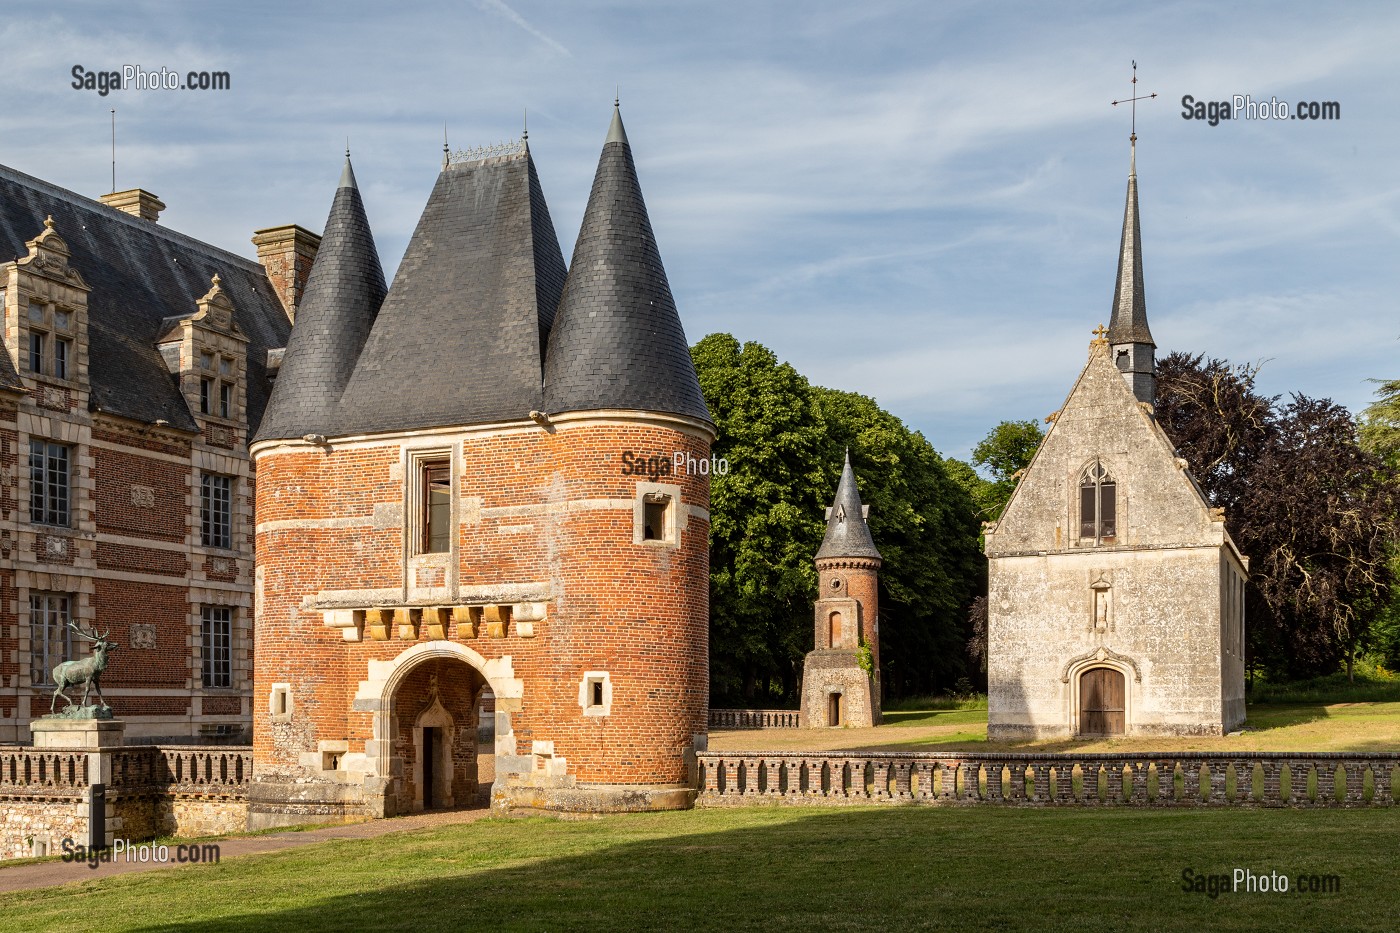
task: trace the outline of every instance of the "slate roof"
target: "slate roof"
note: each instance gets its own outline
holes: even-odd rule
[[[255,440],[298,438],[308,434],[327,434],[332,428],[335,410],[386,295],[386,283],[348,154],[345,164],[267,410]]]
[[[674,413],[711,421],[698,381],[685,336],[654,237],[619,110],[615,109],[600,159],[559,309],[549,339],[544,370],[544,409],[551,413],[585,410],[624,409]]]
[[[1142,249],[1139,220],[1137,176],[1135,170],[1135,145],[1128,185],[1117,278],[1114,294],[1112,312],[1107,338],[1111,345],[1134,343],[1155,345],[1148,327],[1143,279]]]
[[[827,528],[822,544],[815,556],[818,560],[830,558],[865,558],[882,559],[875,545],[866,520],[855,476],[847,453],[843,469],[827,520]]]
[[[285,346],[291,324],[261,264],[178,233],[157,223],[138,218],[0,164],[0,262],[28,255],[24,243],[43,231],[45,217],[52,214],[56,231],[71,249],[70,263],[93,289],[88,295],[91,408],[148,423],[163,419],[176,428],[195,432],[196,423],[155,345],[166,319],[191,313],[217,273],[234,306],[237,324],[248,339],[247,403],[250,428],[260,424],[269,389],[265,365],[267,349]]]
[[[566,279],[562,254],[527,146],[517,153],[449,164],[441,172],[335,413],[333,433],[341,435],[524,419],[532,409],[541,409],[541,353]]]

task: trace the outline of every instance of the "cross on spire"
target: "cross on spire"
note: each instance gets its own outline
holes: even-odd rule
[[[1134,59],[1132,65],[1133,72],[1131,81],[1134,96],[1126,99],[1115,100],[1110,103],[1115,107],[1121,103],[1131,103],[1132,116],[1130,142],[1134,144],[1136,140],[1135,127],[1135,111],[1136,101],[1142,99],[1147,100],[1154,99],[1158,96],[1155,91],[1147,95],[1136,95],[1137,75],[1137,65]]]

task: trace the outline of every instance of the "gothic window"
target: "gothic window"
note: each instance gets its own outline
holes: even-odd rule
[[[1112,543],[1116,540],[1116,517],[1117,507],[1116,484],[1110,473],[1099,461],[1095,461],[1082,474],[1079,487],[1080,540],[1092,540],[1095,544]]]

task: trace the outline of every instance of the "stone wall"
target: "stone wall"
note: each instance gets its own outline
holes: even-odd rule
[[[117,838],[139,841],[160,836],[202,836],[244,831],[247,824],[247,786],[252,773],[250,748],[178,746],[174,747],[143,746],[90,752],[0,748],[0,859],[28,857],[36,853],[36,840],[51,854],[58,854],[64,838],[85,845],[89,828],[89,775],[108,774],[105,822],[109,844]]]

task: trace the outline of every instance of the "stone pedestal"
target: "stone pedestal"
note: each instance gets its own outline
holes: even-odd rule
[[[804,728],[843,727],[867,728],[880,724],[881,718],[877,691],[869,674],[862,668],[859,651],[847,649],[817,649],[808,654],[804,663],[801,723]]]
[[[124,741],[125,722],[120,720],[38,718],[30,723],[33,747],[39,749],[80,749],[93,751],[121,747]]]

